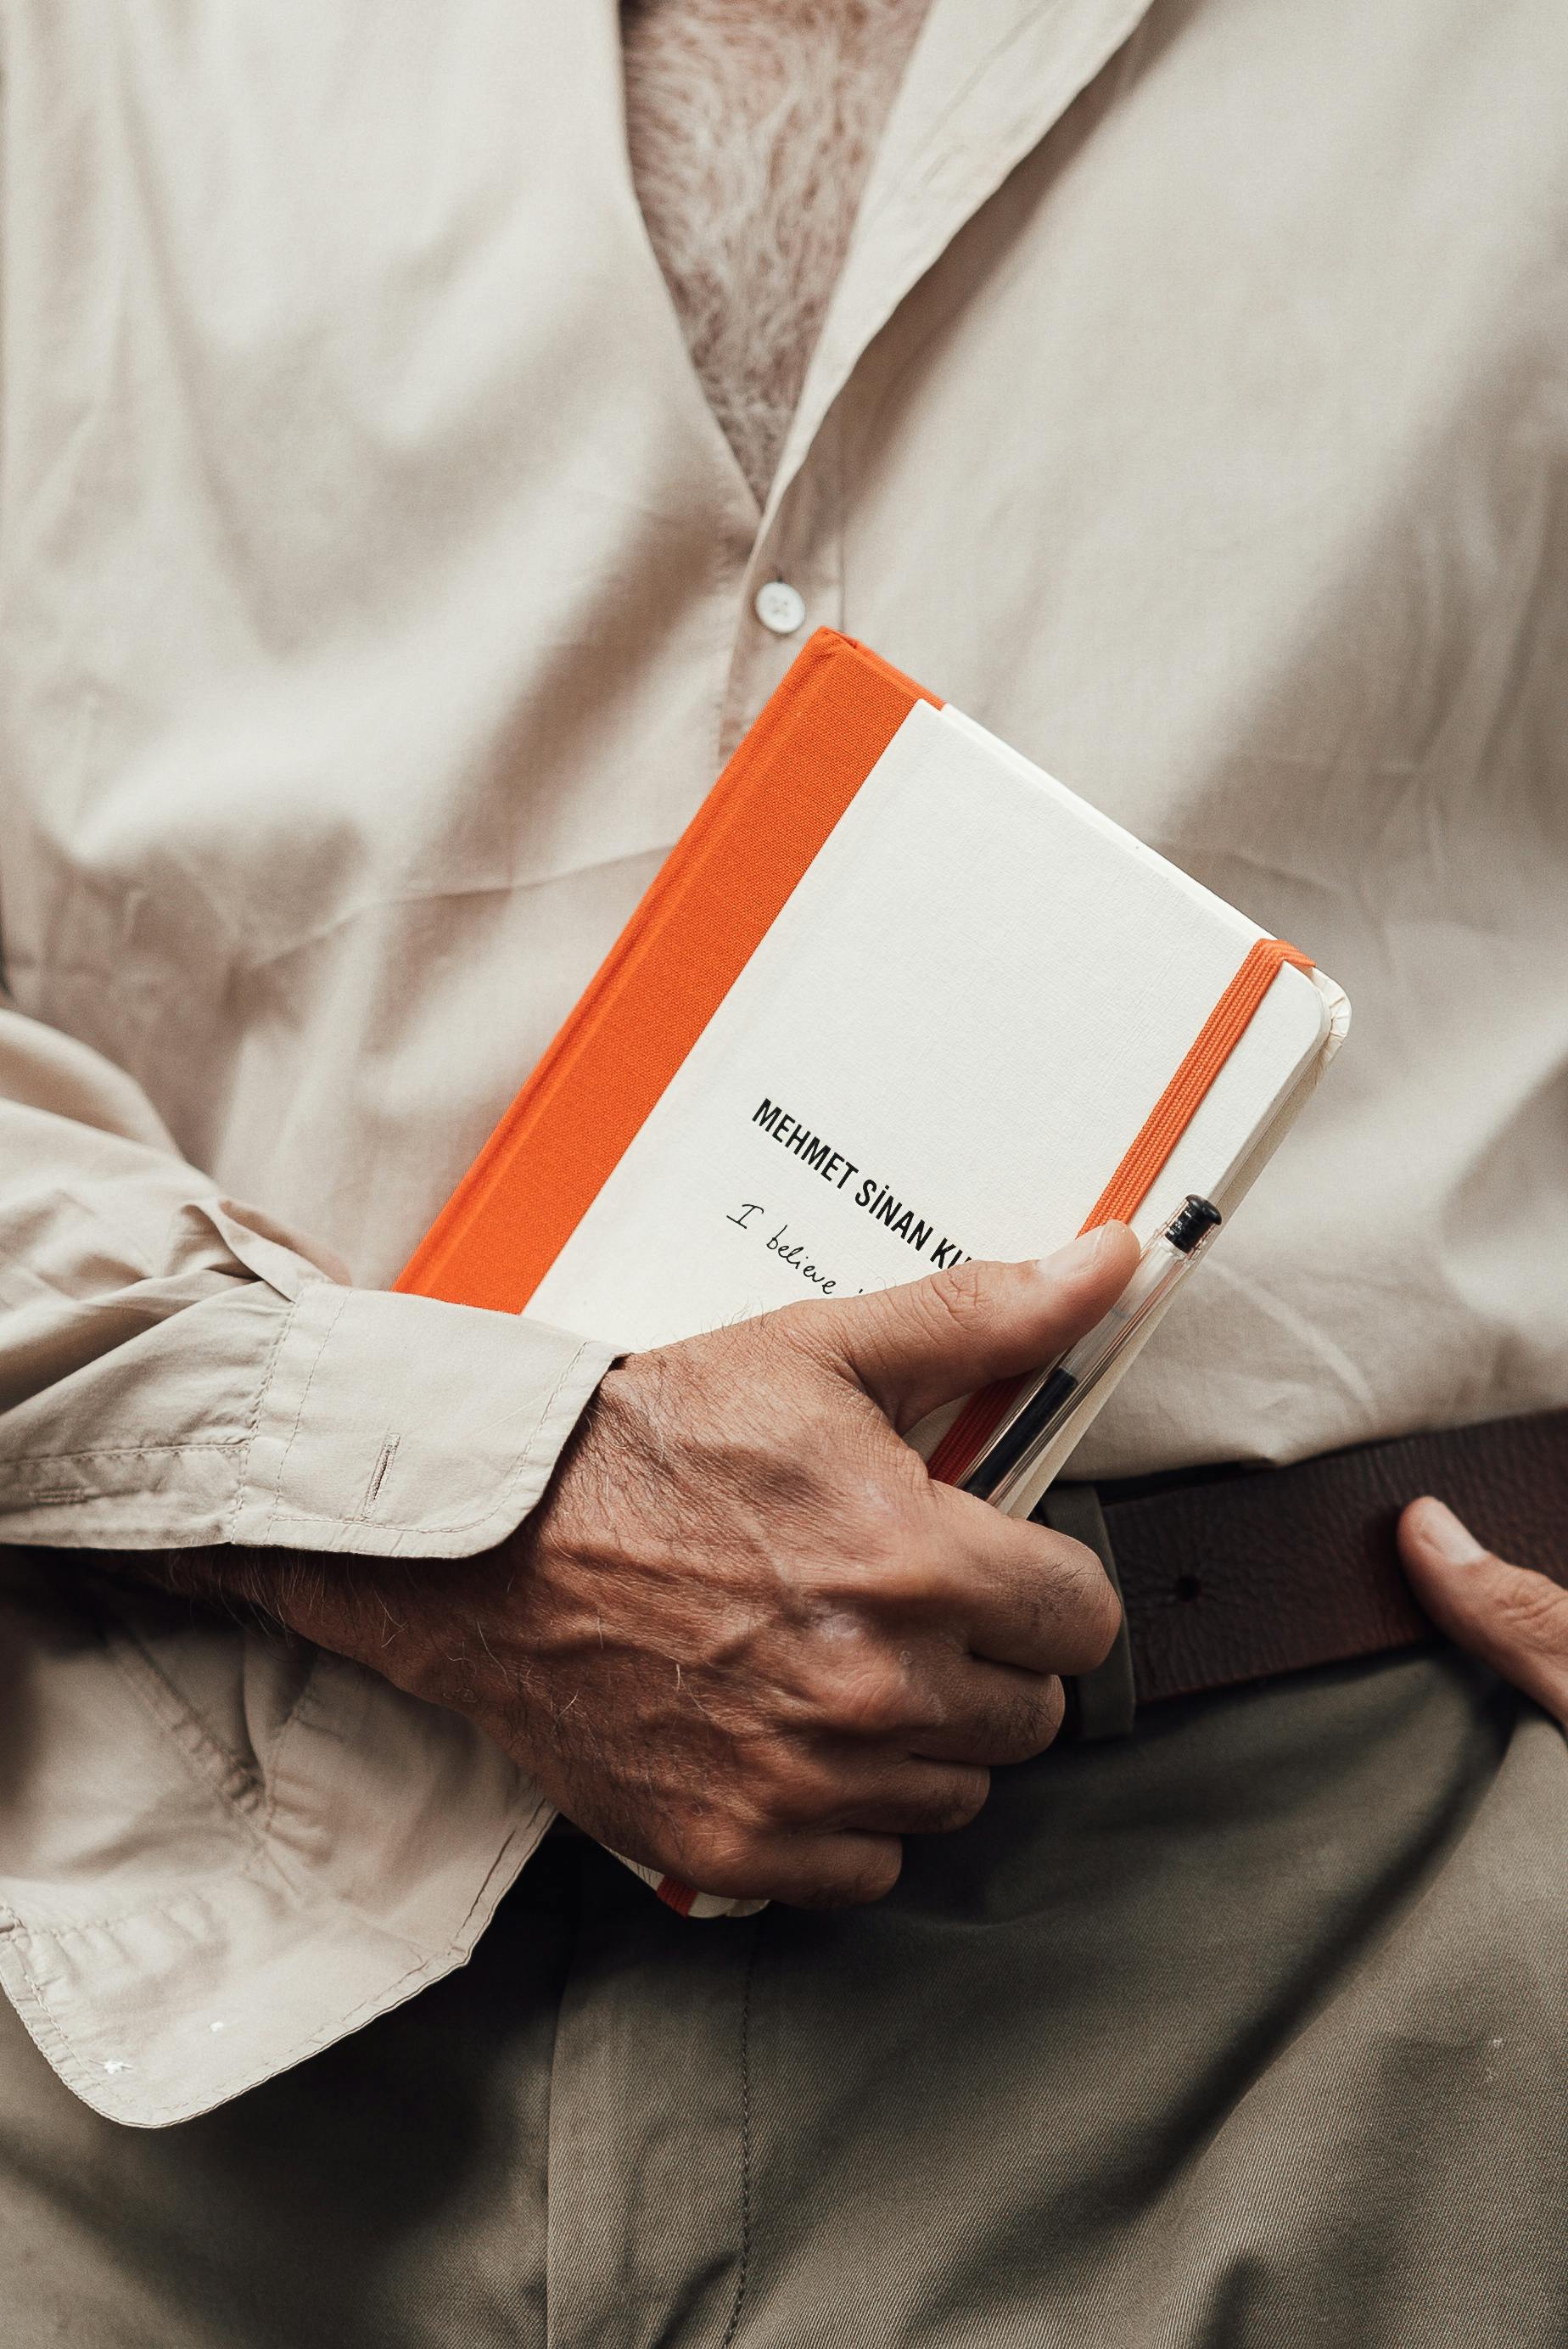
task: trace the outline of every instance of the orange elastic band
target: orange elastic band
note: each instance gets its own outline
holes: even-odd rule
[[[1081,1226],[1084,1233],[1114,1220],[1129,1221],[1136,1214],[1226,1061],[1241,1039],[1281,968],[1287,964],[1307,972],[1314,968],[1310,957],[1282,939],[1262,939],[1253,944]],[[934,1451],[927,1466],[934,1480],[959,1484],[1029,1381],[1020,1378],[998,1382],[972,1395]]]

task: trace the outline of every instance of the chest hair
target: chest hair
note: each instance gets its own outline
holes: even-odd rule
[[[929,0],[623,0],[629,152],[638,198],[705,391],[759,503],[765,499],[845,252],[869,167]]]

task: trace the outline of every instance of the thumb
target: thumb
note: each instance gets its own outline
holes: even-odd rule
[[[1043,1261],[1019,1263],[972,1262],[842,1304],[812,1319],[813,1336],[828,1335],[840,1365],[861,1385],[902,1433],[943,1403],[994,1381],[1036,1370],[1052,1360],[1102,1318],[1130,1278],[1140,1257],[1137,1242],[1127,1226],[1113,1222],[1078,1238]]]
[[[1509,1564],[1487,1550],[1444,1504],[1428,1495],[1412,1503],[1404,1511],[1398,1528],[1400,1555],[1417,1599],[1442,1631],[1530,1695],[1561,1722],[1568,1723],[1568,1595],[1542,1574]]]

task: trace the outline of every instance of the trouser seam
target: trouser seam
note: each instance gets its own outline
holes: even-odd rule
[[[552,2306],[558,2199],[555,2189],[554,2139],[556,2091],[563,2016],[582,1945],[584,1903],[584,1869],[582,1851],[568,1846],[573,1864],[571,1889],[573,1912],[570,1938],[557,1991],[554,2021],[551,2042],[544,2120],[544,2247],[542,2265],[542,2333],[544,2349],[548,2349],[553,2336]]]
[[[743,2313],[750,2262],[752,2225],[753,2135],[750,2023],[754,1982],[764,1920],[759,1914],[753,1926],[743,1983],[739,2020],[739,2064],[741,2146],[740,2203],[737,2284],[729,2317],[719,2349],[733,2349]]]

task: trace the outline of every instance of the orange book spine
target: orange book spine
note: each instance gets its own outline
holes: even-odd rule
[[[512,1313],[524,1309],[915,701],[936,698],[852,639],[821,629],[803,649],[676,845],[593,980],[399,1277],[397,1288]]]

